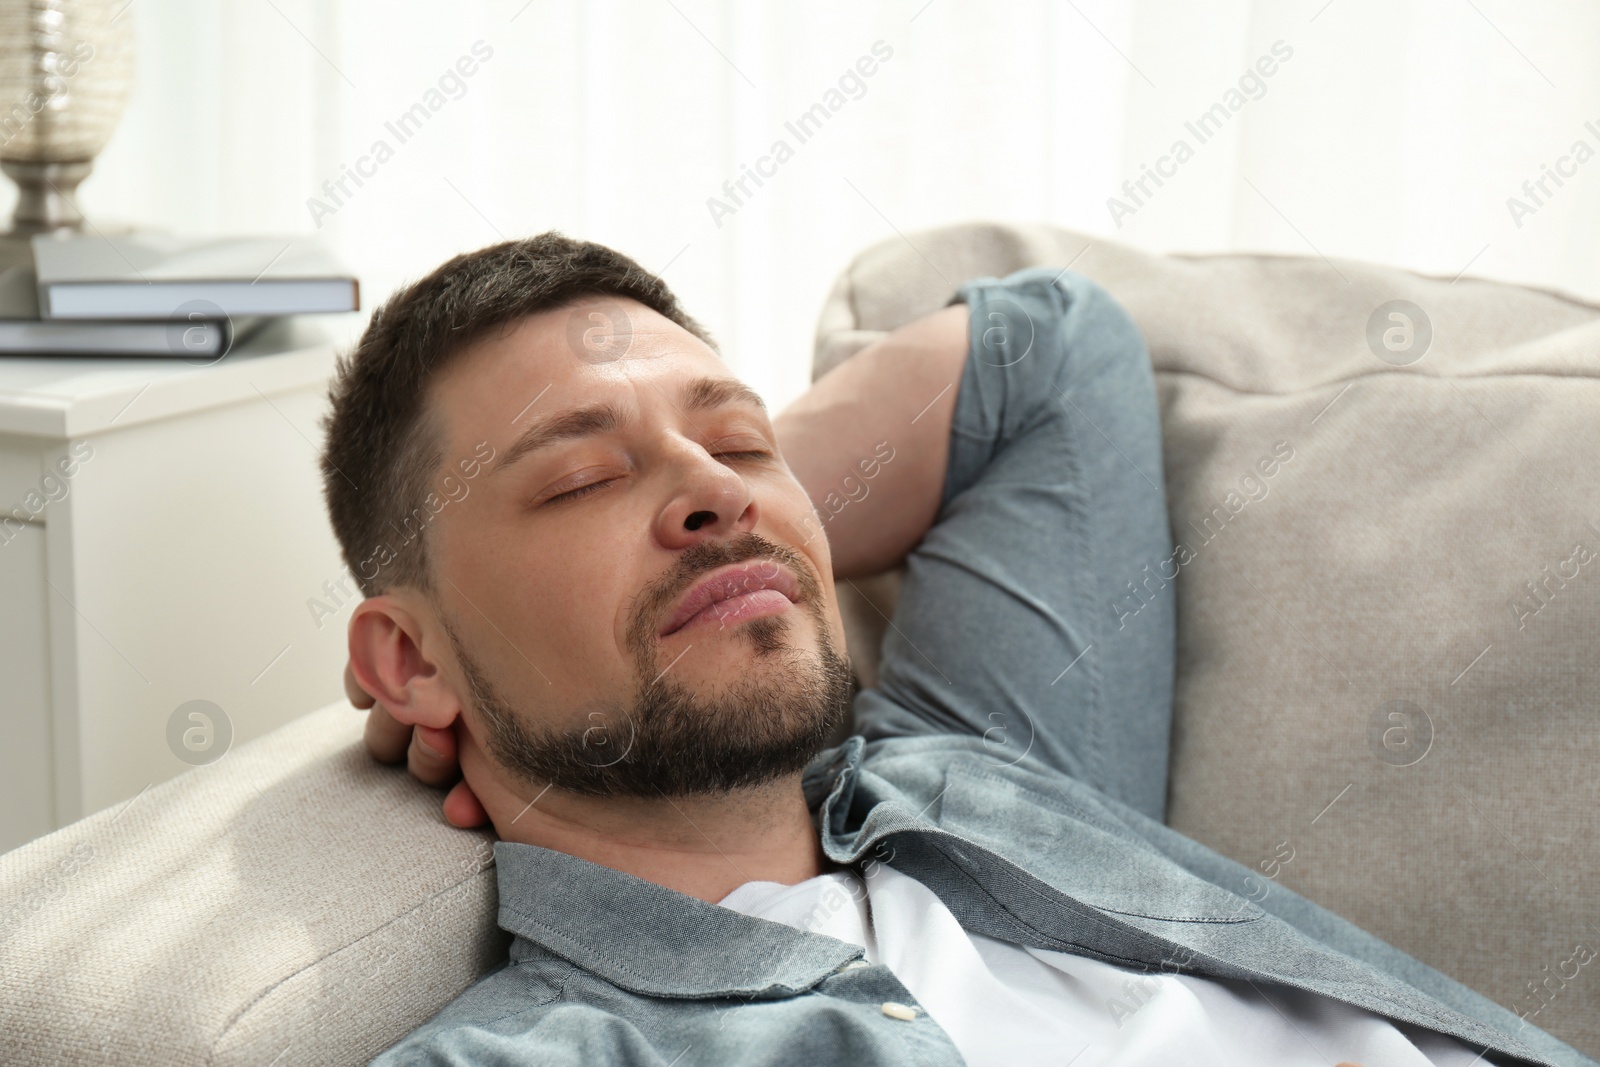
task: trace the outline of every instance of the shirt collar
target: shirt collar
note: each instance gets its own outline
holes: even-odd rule
[[[618,986],[643,995],[671,997],[743,996],[749,998],[787,997],[810,988],[848,962],[864,955],[861,947],[733,911],[619,871],[541,846],[501,841],[494,844],[499,894],[499,925]],[[855,738],[820,755],[802,777],[809,805],[814,811],[825,798],[836,811],[841,794],[850,792],[859,762],[862,740]]]

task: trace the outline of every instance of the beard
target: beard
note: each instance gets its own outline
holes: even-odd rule
[[[686,549],[668,573],[642,593],[626,637],[636,676],[630,705],[600,703],[588,712],[584,726],[560,730],[539,729],[504,698],[446,620],[444,627],[485,729],[487,750],[504,768],[532,785],[546,783],[575,793],[599,797],[674,797],[731,792],[801,771],[825,747],[850,716],[853,687],[849,662],[833,645],[818,582],[801,554],[749,532],[724,542],[699,544]],[[714,693],[702,693],[670,676],[673,662],[660,664],[660,621],[682,593],[710,569],[752,560],[772,560],[789,568],[799,582],[800,604],[815,620],[819,646],[815,652],[789,644],[794,625],[788,614],[763,616],[737,625],[732,637],[750,644],[764,669],[734,679]]]

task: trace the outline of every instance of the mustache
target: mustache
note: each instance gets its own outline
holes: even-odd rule
[[[746,532],[724,541],[699,543],[686,550],[661,578],[651,584],[640,594],[638,606],[629,630],[630,643],[635,649],[648,648],[654,635],[659,632],[661,620],[683,594],[705,574],[724,566],[755,560],[769,560],[790,570],[796,578],[803,604],[815,604],[820,594],[820,585],[807,559],[794,549],[769,540],[753,532]]]

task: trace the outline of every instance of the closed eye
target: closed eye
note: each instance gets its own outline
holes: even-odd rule
[[[575,499],[584,496],[609,484],[615,479],[603,479],[550,497],[545,502],[546,504]]]
[[[577,499],[603,488],[617,479],[602,479],[550,497],[544,502],[547,504]],[[767,450],[737,450],[715,453],[718,459],[732,459],[755,460],[770,459],[773,454]]]

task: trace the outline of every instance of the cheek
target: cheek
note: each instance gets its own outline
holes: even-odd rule
[[[773,494],[763,503],[765,529],[756,531],[770,539],[793,549],[810,560],[819,580],[832,576],[831,555],[826,533],[815,509],[799,484],[794,481],[792,490]]]
[[[828,624],[833,633],[837,650],[844,652],[844,632],[832,576],[831,553],[826,533],[819,523],[809,499],[796,481],[795,492],[775,494],[766,505],[766,521],[762,524],[769,528],[756,531],[770,539],[793,549],[805,557],[812,567],[820,586]]]
[[[629,582],[634,568],[617,546],[585,535],[565,535],[558,546],[524,535],[490,536],[480,526],[472,538],[450,545],[444,573],[468,603],[454,608],[481,652],[514,673],[516,684],[531,687],[556,704],[569,704],[593,697],[597,690],[614,688],[620,678],[631,679],[632,664],[624,648],[626,613],[639,589]],[[441,581],[446,593],[457,592]]]
[[[537,630],[544,646],[557,656],[592,671],[603,662],[622,654],[627,625],[632,619],[639,586],[623,577],[633,572],[615,553],[600,545],[589,545],[531,563],[522,584],[530,591],[525,611],[528,626]]]
[[[636,685],[636,667],[619,634],[617,604],[630,598],[615,586],[615,576],[588,575],[582,567],[570,566],[559,571],[529,574],[505,583],[512,588],[506,606],[511,618],[502,635],[485,625],[478,632],[489,642],[501,645],[498,659],[525,694],[526,704],[543,724],[553,729],[583,728],[594,710],[631,706]],[[506,646],[507,639],[516,645],[515,651]]]

